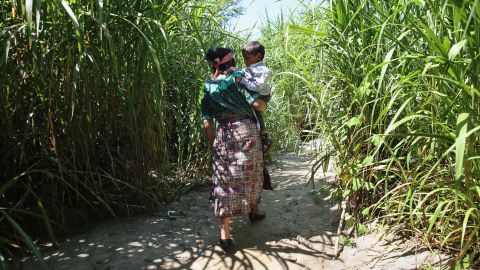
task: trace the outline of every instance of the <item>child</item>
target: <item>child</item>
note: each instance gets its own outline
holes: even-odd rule
[[[260,132],[264,151],[268,150],[274,142],[268,138],[267,132],[262,114],[258,108],[264,108],[271,98],[271,89],[268,83],[268,81],[271,75],[271,71],[266,66],[263,61],[265,54],[265,49],[263,45],[255,40],[245,45],[242,51],[242,55],[244,59],[245,68],[243,70],[245,74],[245,77],[237,77],[236,82],[242,85],[249,90],[259,93],[260,97],[252,104],[256,111],[257,118],[260,126]]]

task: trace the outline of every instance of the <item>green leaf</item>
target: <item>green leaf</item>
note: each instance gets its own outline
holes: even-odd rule
[[[477,18],[480,18],[480,5],[476,2],[477,3],[476,6],[476,10]]]
[[[36,20],[36,28],[35,26],[36,32],[36,37],[38,40],[39,36],[40,27],[41,11],[41,6],[42,0],[36,0],[35,12]]]
[[[468,254],[460,260],[458,260],[455,264],[455,270],[460,270],[469,269],[470,265],[470,261],[471,259],[469,254]]]
[[[360,125],[362,122],[361,118],[359,116],[355,116],[353,117],[348,121],[347,125],[350,127],[358,125]]]
[[[19,235],[21,240],[25,243],[32,252],[36,258],[42,269],[48,269],[47,265],[45,263],[41,254],[35,246],[30,236],[23,230],[19,224],[8,215],[5,211],[1,210],[0,211],[0,215],[1,213],[3,217],[5,217],[8,222],[12,225]]]
[[[478,211],[478,209],[473,207],[471,208],[470,208],[466,211],[465,216],[463,222],[462,229],[461,246],[462,248],[463,246],[465,237],[468,221],[470,219],[470,215],[471,217],[473,211]]]
[[[364,224],[358,224],[357,227],[357,231],[358,235],[364,235],[368,233],[368,226]]]
[[[366,181],[365,184],[365,189],[367,190],[371,190],[375,188],[374,184],[371,182]]]
[[[2,253],[0,251],[0,263],[1,269],[9,270],[8,269],[8,267],[6,263],[6,260]]]
[[[351,228],[353,227],[355,223],[354,218],[350,215],[346,214],[345,221],[345,227],[347,228]]]
[[[384,77],[386,73],[388,67],[390,63],[393,53],[395,49],[396,48],[392,48],[387,54],[382,64],[383,64],[383,66],[381,70],[381,74],[380,74],[378,86],[377,91],[380,91]]]
[[[444,45],[440,39],[432,29],[427,25],[418,20],[414,21],[415,28],[416,26],[415,24],[419,24],[423,29],[425,31],[420,33],[424,35],[425,40],[431,47],[431,48],[436,50],[439,55],[445,58],[448,56],[445,48]]]
[[[341,26],[342,30],[346,25],[347,24],[346,9],[345,4],[343,0],[337,0],[338,1],[335,1],[336,15],[337,23]]]
[[[399,124],[394,122],[397,120],[396,119],[399,117],[403,110],[408,104],[410,102],[411,98],[408,98],[400,107],[396,112],[385,132],[387,134],[391,131],[395,129]],[[409,117],[408,115],[407,117]]]
[[[369,207],[366,208],[361,211],[361,212],[363,216],[365,216],[369,215],[370,211],[371,208]]]
[[[465,45],[467,40],[465,39],[453,45],[450,49],[448,53],[448,56],[449,60],[453,61],[456,58],[460,51]]]
[[[26,17],[28,25],[28,29],[30,33],[31,32],[32,20],[32,14],[33,0],[25,0],[25,7]]]
[[[67,1],[63,0],[61,0],[61,4],[72,20],[76,28],[79,28],[79,23],[76,17],[76,16],[70,7]]]
[[[359,178],[354,178],[352,182],[352,190],[355,191],[356,191],[364,187],[365,185],[365,181],[363,179]]]
[[[37,195],[33,193],[36,198],[38,199],[37,204],[41,211],[43,218],[43,220],[47,229],[47,231],[52,241],[55,245],[57,245],[57,241],[56,241],[54,232],[52,226],[52,222],[53,222],[49,217],[47,211],[43,205],[42,201],[40,199]]]
[[[465,150],[467,127],[469,117],[469,113],[461,113],[457,118],[456,130],[455,151],[455,178],[457,181],[461,179],[463,172],[463,167]]]
[[[372,135],[374,136],[370,139],[371,141],[374,146],[378,146],[381,142],[381,137],[379,135],[375,134],[376,135]]]
[[[366,156],[362,162],[362,165],[369,165],[373,163],[374,157],[373,155],[370,155]]]
[[[288,26],[289,33],[295,34],[294,33],[309,35],[312,36],[317,36],[322,37],[320,36],[324,36],[327,34],[323,31],[316,31],[312,29],[303,27],[293,24],[292,24]]]
[[[357,88],[356,89],[356,94],[363,97],[363,96],[367,96],[371,93],[372,89],[371,90],[372,83],[368,80],[364,80],[361,85]]]
[[[432,230],[434,226],[437,222],[437,220],[440,216],[442,213],[442,216],[446,214],[444,213],[446,212],[442,211],[444,205],[451,202],[452,201],[443,201],[445,202],[441,202],[437,207],[434,213],[429,219],[429,226],[425,235],[428,237]]]
[[[3,197],[7,192],[18,180],[27,175],[31,172],[32,168],[36,166],[39,162],[37,162],[32,165],[26,170],[18,175],[12,178],[5,183],[0,186],[0,197]]]
[[[349,244],[350,241],[349,241],[347,237],[342,234],[342,235],[339,236],[339,243],[341,246],[345,246]]]

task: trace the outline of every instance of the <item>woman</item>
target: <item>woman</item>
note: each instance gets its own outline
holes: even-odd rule
[[[235,83],[235,78],[243,75],[242,71],[237,71],[227,76],[223,74],[227,69],[236,65],[231,49],[225,48],[209,49],[205,58],[212,63],[214,72],[213,79],[204,84],[204,95],[201,103],[202,117],[207,140],[212,149],[213,169],[213,177],[212,204],[215,216],[220,219],[220,246],[227,252],[231,249],[233,242],[230,235],[229,224],[231,218],[248,214],[251,222],[263,219],[265,215],[260,213],[258,205],[261,199],[263,180],[263,171],[264,165],[260,135],[255,120],[255,113],[251,106],[257,97],[245,91],[243,87]],[[218,124],[215,135],[213,119],[217,120]],[[267,106],[263,105],[263,112]]]

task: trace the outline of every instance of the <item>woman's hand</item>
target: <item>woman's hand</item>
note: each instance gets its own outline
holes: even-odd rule
[[[229,75],[238,69],[235,67],[231,67],[226,70],[224,72],[225,75]]]
[[[238,85],[240,82],[244,77],[236,77],[235,81]]]

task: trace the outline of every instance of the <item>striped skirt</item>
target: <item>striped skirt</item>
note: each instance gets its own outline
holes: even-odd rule
[[[249,118],[230,122],[220,123],[217,128],[217,135],[213,147],[213,177],[212,204],[214,211],[215,217],[232,217],[245,215],[249,213],[252,206],[259,203],[261,199],[263,180],[263,158],[261,142],[258,129],[255,123]]]

